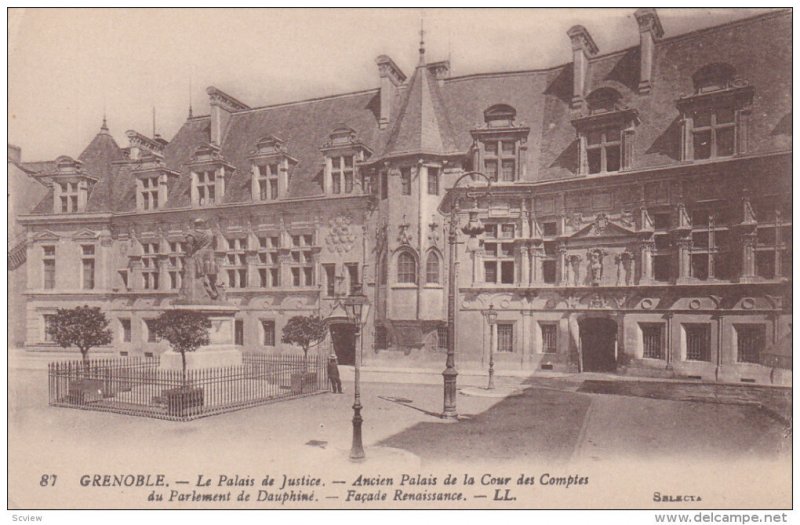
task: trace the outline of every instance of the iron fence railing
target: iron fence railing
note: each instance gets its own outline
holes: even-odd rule
[[[111,412],[179,421],[184,421],[244,408],[321,392],[327,389],[326,362],[319,356],[244,354],[242,366],[196,369],[188,369],[184,378],[183,370],[168,370],[159,368],[159,357],[112,359],[50,363],[48,367],[49,405]]]

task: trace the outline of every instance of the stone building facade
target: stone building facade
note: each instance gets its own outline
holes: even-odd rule
[[[33,212],[18,218],[27,231],[26,347],[48,349],[44,326],[56,307],[94,303],[109,312],[116,335],[113,351],[130,355],[164,350],[151,336],[147,323],[176,298],[182,271],[182,242],[194,219],[203,218],[214,233],[216,254],[228,300],[237,305],[236,344],[253,351],[291,351],[280,344],[281,327],[291,315],[328,314],[337,298],[362,285],[372,305],[361,350],[365,366],[443,366],[447,342],[448,232],[457,223],[456,363],[459,368],[485,368],[493,348],[497,369],[611,371],[714,381],[781,382],[790,380],[759,363],[762,350],[791,331],[791,12],[778,11],[674,37],[665,35],[655,9],[635,12],[640,45],[602,55],[586,27],[574,26],[563,41],[573,49],[573,62],[547,69],[451,77],[448,61],[428,62],[421,42],[418,67],[408,76],[386,55],[376,59],[378,89],[266,107],[252,107],[213,87],[208,88],[211,115],[189,117],[171,141],[127,131],[128,145],[120,148],[105,126],[76,161],[64,155],[32,175],[48,190]],[[334,335],[332,345],[344,363],[352,361],[346,334]],[[484,231],[470,239],[461,230],[469,222]],[[492,329],[483,314],[490,307],[499,314]]]

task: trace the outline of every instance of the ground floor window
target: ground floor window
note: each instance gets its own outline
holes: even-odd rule
[[[664,359],[663,334],[663,325],[656,323],[641,323],[640,326],[642,334],[643,348],[643,357],[651,359]]]
[[[757,324],[739,324],[735,326],[737,345],[737,361],[747,363],[759,363],[760,359],[760,355],[765,343],[765,326]]]
[[[387,328],[381,325],[375,326],[375,339],[374,344],[376,349],[388,349],[388,343]]]
[[[149,319],[144,321],[146,329],[147,335],[147,342],[152,343],[157,342],[155,328],[155,319]]]
[[[710,332],[709,325],[705,324],[684,324],[683,327],[685,333],[686,349],[686,359],[696,361],[710,361]]]
[[[234,320],[234,340],[235,338],[234,345],[244,346],[244,320],[240,319]]]
[[[262,341],[264,346],[275,346],[275,322],[271,320],[261,320],[262,326],[263,337]]]
[[[437,348],[443,349],[447,349],[448,345],[448,327],[446,325],[437,327]]]
[[[497,352],[513,352],[513,323],[497,323],[496,327],[497,331]]]
[[[542,338],[542,353],[557,353],[557,323],[540,323]]]
[[[50,325],[51,327],[55,317],[55,314],[44,314],[43,317],[43,341],[48,342],[54,342],[53,337],[50,332]]]
[[[131,342],[131,320],[126,318],[119,319],[121,330],[122,342]]]

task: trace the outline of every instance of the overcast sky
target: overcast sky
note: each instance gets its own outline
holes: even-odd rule
[[[420,19],[424,17],[427,60],[434,61],[450,57],[452,75],[541,68],[571,61],[571,52],[566,30],[575,23],[585,25],[603,53],[637,45],[639,36],[632,8],[617,10],[543,10],[415,9],[336,9],[332,10],[88,9],[81,10],[11,9],[9,15],[9,142],[22,147],[23,161],[50,160],[63,153],[76,157],[99,130],[105,106],[111,132],[121,147],[127,144],[124,133],[128,128],[152,135],[152,107],[156,108],[158,133],[170,140],[186,118],[191,94],[195,115],[209,113],[205,87],[214,85],[253,107],[378,87],[378,74],[374,59],[381,54],[388,54],[410,76],[417,61]],[[659,10],[666,37],[756,14],[753,10],[663,10]]]

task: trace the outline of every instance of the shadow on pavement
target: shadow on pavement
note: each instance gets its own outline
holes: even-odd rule
[[[590,404],[589,396],[568,392],[558,392],[546,389],[528,388],[520,395],[504,399],[487,410],[456,423],[426,422],[419,423],[380,442],[382,446],[404,449],[420,457],[424,461],[519,461],[529,460],[568,461],[578,441],[581,428]]]
[[[738,405],[758,406],[783,423],[791,425],[792,411],[792,389],[784,388],[721,384],[671,382],[594,380],[585,380],[576,391],[586,393],[620,395],[680,401],[688,401]]]

